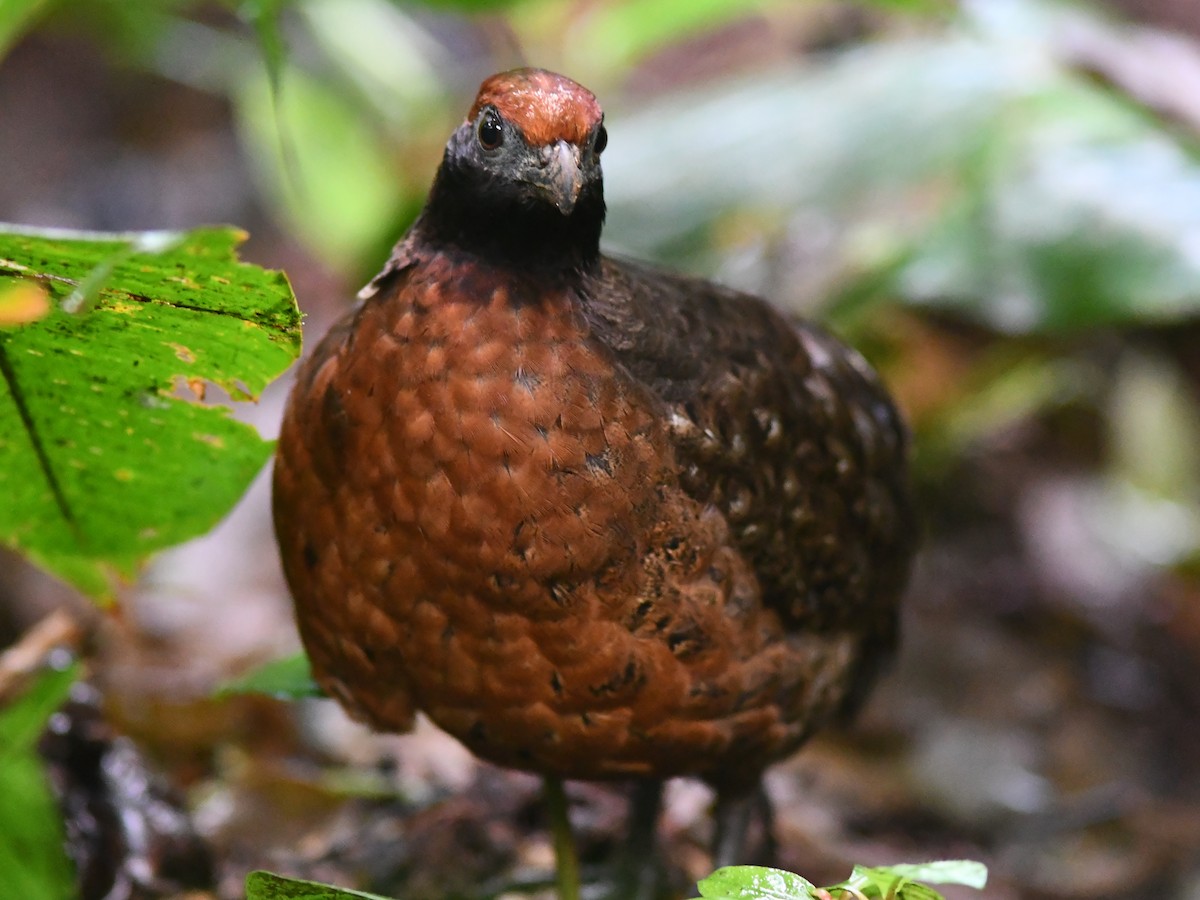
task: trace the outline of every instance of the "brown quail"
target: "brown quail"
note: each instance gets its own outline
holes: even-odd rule
[[[873,371],[856,352],[811,323],[794,323],[756,297],[600,254],[604,207],[600,158],[607,139],[601,108],[587,89],[550,71],[523,69],[491,76],[448,144],[424,211],[354,307],[323,339],[300,369],[280,434],[274,480],[274,521],[301,633],[319,683],[356,717],[382,731],[405,731],[419,710],[486,760],[552,777],[589,779],[699,776],[717,787],[721,803],[753,792],[763,771],[863,695],[895,641],[897,608],[914,545],[903,422]]]

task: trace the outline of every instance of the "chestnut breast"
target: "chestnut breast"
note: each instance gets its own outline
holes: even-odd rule
[[[476,261],[437,258],[414,265],[329,333],[302,370],[284,423],[276,472],[275,508],[284,561],[296,601],[298,620],[316,672],[327,688],[376,727],[404,729],[414,706],[429,711],[454,733],[455,708],[467,711],[495,704],[529,705],[566,675],[556,675],[553,644],[595,670],[601,683],[627,664],[597,624],[586,652],[554,625],[568,619],[585,626],[621,618],[621,604],[635,603],[647,541],[662,517],[662,485],[673,480],[673,459],[652,397],[614,369],[603,348],[591,344],[571,296],[540,289],[535,300],[520,284]],[[620,627],[616,644],[631,637]]]
[[[377,501],[390,531],[392,557],[431,555],[445,567],[427,574],[428,588],[441,594],[449,588],[483,591],[499,607],[511,604],[534,616],[545,588],[557,579],[576,580],[610,564],[614,555],[633,551],[632,542],[612,539],[639,533],[654,519],[654,479],[670,464],[670,453],[651,398],[625,377],[619,377],[599,347],[592,346],[570,296],[541,290],[535,295],[479,263],[455,262],[453,276],[446,275],[442,258],[415,267],[391,295],[362,309],[331,389],[344,409],[347,460],[378,460]],[[335,410],[333,429],[340,427],[342,413]]]
[[[404,731],[418,708],[480,755],[499,763],[572,777],[752,773],[792,749],[841,702],[856,656],[857,636],[787,633],[776,610],[764,608],[758,577],[732,540],[724,515],[682,491],[665,408],[593,337],[569,291],[536,290],[477,261],[436,257],[413,264],[327,335],[302,369],[284,420],[275,472],[275,525],[302,635],[319,682],[357,716],[378,728]]]

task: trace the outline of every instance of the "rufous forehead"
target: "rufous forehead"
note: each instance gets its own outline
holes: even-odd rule
[[[526,68],[496,74],[484,80],[467,119],[472,121],[484,106],[491,105],[507,120],[519,128],[530,145],[541,146],[561,140],[580,145],[602,120],[602,110],[593,93],[571,79],[545,70]]]

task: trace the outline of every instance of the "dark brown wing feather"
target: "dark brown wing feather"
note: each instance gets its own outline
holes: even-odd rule
[[[905,583],[916,536],[906,470],[907,439],[904,423],[872,370],[858,353],[811,323],[793,323],[758,298],[628,262],[605,259],[600,279],[588,286],[585,306],[593,333],[639,381],[649,386],[667,405],[684,488],[693,497],[723,511],[742,551],[756,568],[766,603],[778,611],[792,629],[811,631],[857,629],[877,651],[893,640],[897,599]]]

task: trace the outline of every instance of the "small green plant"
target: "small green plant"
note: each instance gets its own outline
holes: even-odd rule
[[[940,900],[943,896],[928,884],[951,884],[981,889],[986,885],[987,869],[982,863],[968,860],[953,860],[914,864],[899,864],[877,867],[855,866],[848,880],[825,887],[817,887],[801,876],[778,869],[755,866],[733,866],[720,869],[698,884],[703,900],[835,900]]]
[[[950,884],[982,889],[987,881],[987,869],[983,864],[968,859],[875,867],[856,866],[848,880],[826,887],[817,887],[799,875],[778,869],[755,866],[733,866],[720,869],[698,883],[702,900],[856,900],[941,900],[942,895],[928,884]],[[389,900],[376,895],[288,877],[262,871],[249,873],[246,882],[246,900]]]

